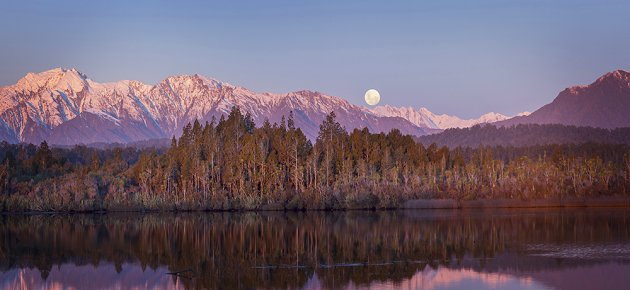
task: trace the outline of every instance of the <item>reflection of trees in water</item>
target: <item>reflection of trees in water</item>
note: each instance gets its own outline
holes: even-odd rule
[[[134,262],[153,269],[163,265],[174,271],[192,269],[196,274],[193,279],[181,279],[188,286],[219,288],[251,288],[255,286],[281,288],[302,286],[315,271],[324,286],[335,288],[351,282],[362,284],[378,280],[401,281],[424,267],[442,265],[474,267],[525,267],[531,270],[542,267],[558,267],[552,263],[536,265],[536,259],[514,255],[522,252],[528,243],[591,243],[628,242],[630,238],[630,212],[626,210],[503,211],[498,214],[478,211],[395,211],[391,212],[267,213],[150,214],[68,215],[0,216],[0,267],[4,270],[17,267],[36,267],[44,276],[54,265],[70,262],[81,265],[112,261],[119,269],[124,262]],[[387,262],[392,264],[351,267],[341,267],[347,263],[379,264]],[[478,266],[465,261],[464,256],[477,258]],[[497,265],[496,256],[507,265]]]

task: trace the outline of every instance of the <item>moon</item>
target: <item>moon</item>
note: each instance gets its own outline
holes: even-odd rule
[[[378,104],[380,100],[380,95],[378,91],[374,89],[370,89],[366,91],[365,96],[365,100],[368,105],[374,106]]]

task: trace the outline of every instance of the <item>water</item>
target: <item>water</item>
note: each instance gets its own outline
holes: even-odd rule
[[[117,214],[95,215],[0,215],[0,289],[183,289],[198,288],[233,289],[630,289],[630,209],[593,209],[398,211],[371,212],[245,213]]]

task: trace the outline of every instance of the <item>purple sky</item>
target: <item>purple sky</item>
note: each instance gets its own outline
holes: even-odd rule
[[[489,111],[511,114],[537,108],[553,99],[561,89],[574,84],[588,84],[603,73],[616,69],[630,70],[630,1],[545,0],[421,1],[244,1],[35,1],[9,1],[0,2],[0,85],[10,85],[28,72],[35,72],[57,67],[75,67],[97,82],[131,79],[154,83],[169,75],[197,73],[246,87],[256,91],[286,92],[303,89],[316,90],[345,98],[356,104],[363,104],[363,94],[367,88],[377,88],[381,94],[381,104],[400,106],[427,107],[434,112],[454,114],[464,117],[475,117]]]

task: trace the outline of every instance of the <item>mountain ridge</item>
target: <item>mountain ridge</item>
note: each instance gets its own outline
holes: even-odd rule
[[[124,143],[157,138],[169,138],[180,133],[185,124],[194,120],[209,121],[229,112],[232,106],[237,106],[243,111],[251,114],[256,124],[260,125],[267,119],[271,122],[280,122],[282,116],[294,110],[295,122],[310,139],[314,139],[326,114],[335,111],[339,122],[348,130],[366,127],[373,132],[388,132],[395,127],[405,134],[422,135],[432,130],[417,126],[402,118],[377,116],[366,108],[352,104],[341,98],[314,91],[304,90],[281,94],[253,92],[245,88],[196,74],[190,75],[169,76],[152,86],[132,80],[104,83],[95,82],[76,69],[55,68],[41,73],[29,73],[12,85],[0,87],[0,140],[16,143],[21,142],[37,143],[46,140],[51,144],[64,145],[110,142]]]
[[[561,91],[552,102],[545,105],[526,116],[521,116],[498,122],[495,125],[504,126],[511,126],[521,124],[557,124],[577,126],[586,126],[610,129],[626,127],[630,127],[630,90],[630,72],[620,69],[599,76],[595,81],[588,85],[571,86]]]
[[[285,93],[254,92],[246,88],[197,74],[169,76],[153,85],[134,80],[98,83],[76,69],[57,68],[37,73],[28,73],[14,84],[0,87],[0,141],[36,143],[46,140],[55,145],[65,145],[99,143],[126,143],[179,136],[184,125],[195,120],[208,121],[226,114],[235,106],[251,114],[255,123],[260,126],[266,120],[279,124],[282,117],[294,112],[295,123],[309,139],[314,140],[319,130],[319,126],[327,114],[334,111],[339,122],[349,131],[366,127],[372,132],[388,132],[394,128],[405,134],[420,136],[452,128],[467,128],[480,124],[493,124],[499,126],[511,126],[521,124],[555,124],[613,129],[630,126],[630,73],[621,69],[604,74],[588,85],[571,86],[561,91],[552,102],[531,113],[525,112],[513,117],[491,112],[474,119],[465,119],[445,114],[435,114],[426,108],[398,107],[386,105],[369,108],[353,104],[342,98],[310,90],[302,90]]]
[[[484,114],[477,118],[467,119],[463,119],[456,116],[444,114],[436,114],[432,112],[425,107],[422,107],[417,110],[411,107],[395,107],[388,105],[381,106],[377,106],[371,110],[377,115],[394,117],[395,116],[405,118],[415,125],[423,127],[428,127],[432,129],[443,130],[453,128],[464,128],[471,127],[478,124],[492,123],[509,119],[511,117],[495,112],[491,112]],[[528,112],[523,112],[518,115],[529,114]]]

